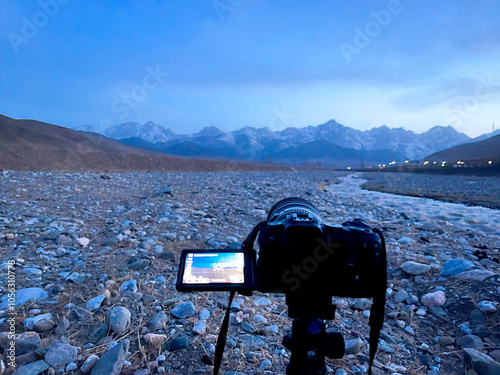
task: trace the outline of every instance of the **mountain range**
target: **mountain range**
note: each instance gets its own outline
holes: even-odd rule
[[[244,127],[238,130],[225,132],[214,126],[206,127],[194,134],[176,134],[171,130],[151,121],[144,124],[130,122],[112,126],[102,131],[101,134],[132,146],[182,156],[242,160],[288,164],[320,163],[322,166],[335,167],[351,164],[357,166],[361,163],[371,165],[393,161],[419,160],[431,154],[465,143],[487,138],[493,134],[486,135],[473,139],[449,126],[436,126],[421,134],[401,128],[391,128],[383,126],[364,131],[356,130],[332,120],[320,125],[297,128],[291,127],[276,132],[266,128]],[[83,127],[78,130],[98,132],[96,128]]]
[[[157,152],[132,147],[93,132],[83,132],[34,120],[13,119],[6,116],[0,115],[0,170],[5,169],[37,171],[42,170],[65,171],[127,171],[136,170],[156,171],[160,170],[171,171],[236,171],[271,170],[289,170],[285,168],[229,161],[204,160],[167,155]]]

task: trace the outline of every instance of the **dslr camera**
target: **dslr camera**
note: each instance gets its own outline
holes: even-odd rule
[[[236,291],[241,294],[250,295],[255,290],[265,293],[285,293],[289,317],[294,319],[292,325],[292,334],[284,336],[283,343],[292,353],[286,374],[326,374],[325,357],[342,358],[344,351],[344,342],[341,333],[326,330],[325,320],[335,319],[335,306],[332,302],[332,296],[362,298],[373,298],[370,320],[370,371],[383,321],[387,279],[386,272],[386,255],[384,239],[380,230],[372,228],[359,219],[338,224],[328,224],[322,221],[318,211],[309,201],[299,198],[287,198],[275,204],[271,209],[266,220],[256,225],[243,243],[241,249],[201,250],[182,250],[177,285],[178,291]],[[254,249],[255,240],[259,248]]]

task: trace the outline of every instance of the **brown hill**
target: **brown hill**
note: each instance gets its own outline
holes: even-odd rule
[[[176,157],[135,148],[109,139],[98,134],[75,131],[67,128],[33,120],[19,120],[0,115],[0,169],[26,170],[37,171],[43,170],[64,171],[118,171],[141,170],[190,171],[242,171],[265,170],[282,170],[286,168],[243,163],[217,161]]]
[[[460,161],[486,160],[486,159],[495,161],[500,160],[500,135],[498,135],[487,139],[476,142],[468,143],[453,147],[427,156],[424,160],[429,160],[430,162],[437,161],[439,162],[444,160],[451,164]]]

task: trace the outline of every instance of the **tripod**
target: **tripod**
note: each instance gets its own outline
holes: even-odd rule
[[[328,372],[325,363],[325,356],[334,359],[339,359],[343,357],[345,349],[344,340],[340,332],[327,332],[324,319],[332,320],[335,316],[335,309],[330,296],[305,297],[291,296],[287,295],[287,304],[289,307],[289,316],[293,318],[291,335],[286,335],[283,340],[283,344],[291,353],[290,361],[287,367],[287,375],[324,375]]]

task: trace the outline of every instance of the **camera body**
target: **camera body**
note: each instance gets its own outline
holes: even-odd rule
[[[305,214],[292,214],[261,229],[258,240],[259,248],[259,256],[257,267],[258,290],[262,292],[278,292],[290,295],[322,295],[346,297],[373,297],[381,290],[385,291],[385,253],[380,235],[367,225],[360,221],[345,222],[341,225],[329,225]]]

